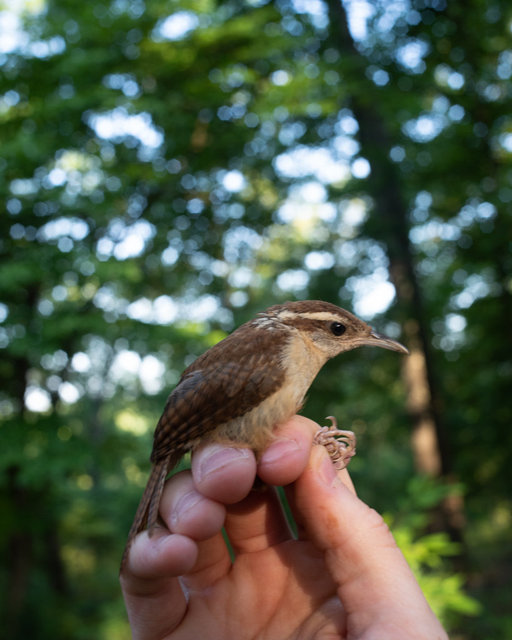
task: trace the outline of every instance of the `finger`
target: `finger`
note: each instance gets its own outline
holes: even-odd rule
[[[256,474],[256,460],[251,450],[214,443],[199,448],[193,454],[191,468],[194,491],[210,501],[209,511],[213,501],[221,505],[235,503],[245,498],[253,485]],[[182,579],[182,584],[189,589],[203,589],[212,585],[229,572],[231,565],[231,559],[224,539],[219,532],[211,537],[198,542],[198,556],[195,565]],[[197,526],[202,517],[189,512],[185,517],[188,526]],[[203,501],[202,508],[208,503]],[[197,501],[196,507],[202,505]]]
[[[236,554],[257,552],[263,550],[287,540],[292,539],[292,534],[282,510],[281,504],[277,496],[275,488],[268,486],[261,490],[252,491],[247,498],[237,504],[228,506],[225,528],[231,545]]]
[[[206,589],[212,586],[229,573],[232,564],[228,549],[221,532],[209,538],[197,543],[198,554],[196,562],[192,568],[181,576],[181,583],[185,590],[201,590]]]
[[[231,544],[236,553],[248,553],[262,550],[292,538],[292,534],[276,492],[268,485],[265,489],[251,492],[244,500],[228,507],[225,528]],[[269,485],[283,485],[292,482],[301,474],[307,463],[314,434],[319,427],[313,422],[300,416],[295,416],[276,430],[275,437],[261,456],[258,465],[258,476]]]
[[[339,479],[326,451],[319,447],[313,447],[308,467],[295,484],[297,509],[301,512],[313,542],[324,552],[328,570],[338,586],[338,595],[348,612],[349,633],[356,637],[363,636],[378,619],[382,630],[395,625],[397,619],[404,628],[417,628],[419,621],[429,621],[436,634],[429,637],[446,638],[445,634],[429,607],[410,569],[381,516],[357,498]]]
[[[347,468],[338,471],[337,474],[338,477],[345,486],[350,490],[353,495],[357,495],[356,492],[355,487],[352,480],[350,476]]]
[[[198,449],[192,457],[192,473],[196,489],[204,496],[225,504],[231,504],[239,501],[247,495],[253,485],[256,474],[256,461],[253,452],[246,448],[233,447],[216,443],[206,445]]]
[[[199,588],[210,586],[229,571],[231,564],[230,555],[221,532],[224,523],[226,511],[224,505],[205,496],[197,490],[191,471],[187,471],[175,475],[166,484],[160,504],[160,512],[162,519],[173,533],[185,535],[192,539],[196,545],[196,561],[183,572],[182,585]],[[219,478],[214,478],[214,485]]]
[[[305,431],[301,432],[302,438],[301,443],[303,452],[305,451],[308,459],[305,460],[301,459],[299,464],[295,459],[294,473],[299,472],[296,477],[290,476],[294,480],[299,476],[306,467],[311,451],[311,447],[314,436],[319,428],[319,424],[300,416],[294,416],[286,425],[287,429],[295,428],[295,439],[298,439],[297,433],[297,427]],[[293,515],[296,531],[297,539],[303,539],[308,537],[308,533],[304,528],[301,513],[295,507],[295,489],[292,485],[284,486],[285,495]],[[356,491],[347,469],[345,468],[337,471],[337,475],[349,490],[355,495]],[[315,446],[322,447],[322,445],[316,445]]]
[[[192,460],[192,472],[195,490],[208,498],[228,505],[225,526],[226,532],[235,553],[261,548],[278,542],[291,535],[282,513],[280,505],[272,489],[268,487],[258,491],[251,491],[256,476],[256,461],[254,455],[250,450],[221,445],[216,443],[204,446],[196,451]],[[209,546],[214,545],[213,553],[220,556],[214,541],[208,541],[207,545],[199,544],[200,556],[193,577],[190,573],[186,579],[196,587],[207,585],[208,581],[219,578],[210,562],[212,550]],[[224,541],[218,539],[217,543],[227,552]],[[220,566],[226,571],[226,564],[222,560]],[[202,553],[203,549],[208,549],[207,553]]]
[[[181,622],[186,610],[186,601],[177,577],[192,568],[196,562],[198,554],[197,546],[192,540],[180,535],[170,535],[164,528],[156,528],[151,536],[145,531],[136,537],[130,550],[127,563],[120,580],[134,640],[149,640],[166,636]]]
[[[196,541],[204,540],[220,532],[224,523],[226,512],[224,505],[208,498],[203,495],[196,489],[192,475],[190,471],[185,471],[175,475],[166,485],[160,504],[160,513],[163,520],[171,532],[181,534],[189,537]]]
[[[265,482],[272,485],[283,486],[291,483],[301,474],[307,464],[314,435],[319,428],[317,424],[305,417],[297,415],[276,429],[275,436],[261,456],[258,465],[258,475]]]

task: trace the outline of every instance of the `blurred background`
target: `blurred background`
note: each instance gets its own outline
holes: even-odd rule
[[[462,640],[512,638],[510,575],[512,571],[511,250],[512,228],[512,6],[505,0],[277,0],[87,0],[5,0],[0,3],[0,383],[1,624],[4,639],[122,639],[130,637],[116,576],[126,534],[148,474],[152,432],[168,395],[186,364],[259,310],[283,300],[323,299],[347,308],[409,347],[410,357],[364,348],[329,362],[315,382],[303,413],[322,423],[328,414],[358,434],[358,453],[350,468],[360,495],[386,517],[430,601],[453,638]]]

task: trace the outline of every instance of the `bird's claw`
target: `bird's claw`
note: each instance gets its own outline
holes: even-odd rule
[[[356,435],[351,431],[338,429],[336,420],[332,415],[326,419],[331,420],[332,425],[321,427],[315,435],[313,442],[320,445],[325,446],[336,469],[340,470],[345,468],[356,453]]]

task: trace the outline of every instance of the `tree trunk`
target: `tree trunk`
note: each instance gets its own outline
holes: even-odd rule
[[[420,287],[416,275],[409,237],[408,211],[401,195],[402,191],[401,178],[398,167],[389,158],[390,149],[398,142],[392,139],[378,110],[378,103],[377,89],[366,76],[367,61],[358,51],[349,31],[346,13],[340,0],[328,0],[330,23],[330,44],[340,51],[344,78],[348,85],[358,89],[349,95],[348,104],[359,124],[359,138],[363,155],[371,164],[371,192],[376,206],[368,226],[370,233],[386,245],[389,262],[389,272],[406,319],[403,325],[406,343],[411,352],[411,357],[404,359],[403,374],[407,386],[408,408],[413,427],[412,444],[416,467],[419,472],[434,476],[449,476],[452,467],[447,440],[441,416],[440,401],[432,363],[428,324],[425,317]]]
[[[6,591],[3,595],[5,610],[5,620],[2,638],[11,639],[19,638],[22,633],[23,623],[29,613],[27,606],[31,584],[38,566],[42,568],[48,583],[55,593],[62,595],[68,588],[57,535],[57,523],[53,520],[46,507],[48,488],[40,485],[37,489],[25,486],[20,480],[20,467],[13,465],[6,470],[6,495],[10,516],[16,525],[10,527],[7,544],[8,554],[6,561]],[[12,359],[12,374],[10,392],[19,409],[20,422],[23,422],[25,411],[24,406],[28,375],[31,365],[29,358],[23,355]],[[39,292],[37,287],[26,287],[26,303],[30,313],[35,317]]]
[[[441,477],[448,483],[453,481],[452,463],[446,431],[442,419],[441,399],[432,362],[428,321],[425,314],[420,287],[415,269],[412,249],[409,238],[409,224],[407,207],[401,196],[402,192],[401,176],[398,167],[390,159],[390,149],[398,143],[387,130],[378,110],[379,98],[376,88],[366,75],[367,61],[358,51],[349,31],[347,16],[340,0],[328,0],[330,27],[329,45],[339,49],[346,83],[358,89],[349,95],[347,102],[359,124],[359,139],[363,156],[367,158],[371,167],[371,180],[370,191],[375,204],[374,211],[367,227],[369,234],[386,244],[390,277],[395,287],[397,297],[404,312],[403,330],[406,344],[410,350],[410,356],[404,360],[402,371],[407,390],[407,406],[412,425],[411,443],[417,472],[434,477]],[[438,527],[447,531],[453,540],[461,541],[464,522],[463,505],[460,495],[448,495],[437,512]]]

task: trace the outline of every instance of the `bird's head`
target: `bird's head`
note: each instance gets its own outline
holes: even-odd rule
[[[286,326],[293,332],[298,332],[305,341],[310,342],[320,351],[324,354],[326,360],[344,352],[363,346],[375,346],[407,354],[409,350],[397,341],[375,331],[372,327],[349,312],[330,303],[312,300],[289,302],[271,307],[266,311],[265,315]]]

